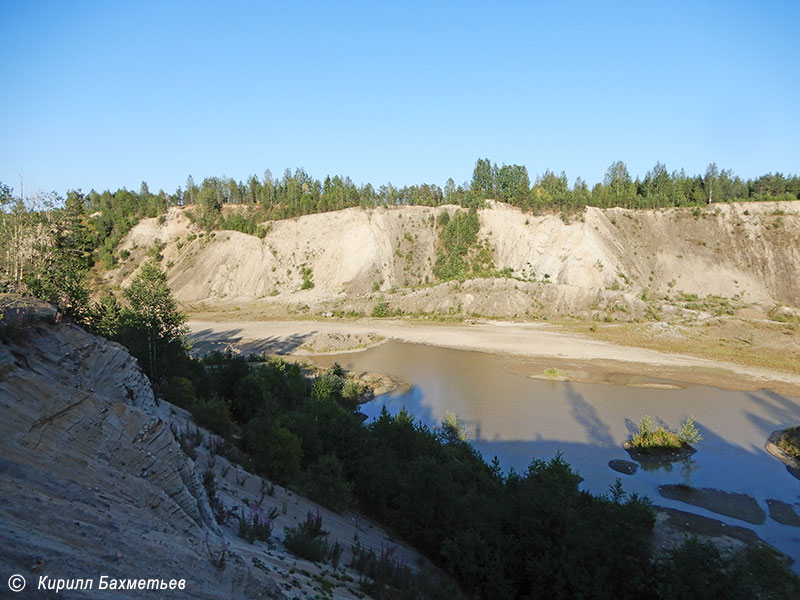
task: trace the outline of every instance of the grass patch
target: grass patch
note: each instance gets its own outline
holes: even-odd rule
[[[680,335],[654,334],[653,328],[636,323],[619,323],[612,327],[599,327],[593,337],[614,344],[693,356],[742,365],[771,369],[800,375],[800,356],[786,344],[792,339],[780,334],[788,325],[781,323],[757,323],[736,319],[716,327],[687,326],[680,329]],[[559,322],[559,330],[585,334],[585,322]],[[743,344],[736,340],[753,335],[753,343]],[[793,388],[785,393],[796,394]],[[608,323],[614,319],[607,318]]]
[[[543,370],[543,376],[554,379],[562,379],[566,378],[566,372],[557,369],[552,367]]]

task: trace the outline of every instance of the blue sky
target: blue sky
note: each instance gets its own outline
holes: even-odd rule
[[[772,171],[800,172],[800,2],[400,2],[250,2],[31,2],[0,0],[0,180],[17,189],[22,172],[26,191],[138,188],[142,180],[172,193],[191,173],[197,181],[212,175],[245,178],[269,168],[278,176],[287,167],[304,167],[311,175],[347,174],[357,183],[437,183],[468,181],[476,158],[526,165],[532,177],[548,168],[597,183],[612,160],[624,160],[632,174],[644,175],[658,159],[671,170],[684,167],[688,173],[701,173],[712,160],[746,178]]]

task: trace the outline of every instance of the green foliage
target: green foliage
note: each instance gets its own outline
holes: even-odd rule
[[[166,246],[160,239],[156,238],[151,246],[147,249],[147,257],[151,260],[155,262],[160,262],[163,260],[163,256],[162,252]]]
[[[357,408],[363,392],[364,392],[364,387],[353,378],[347,378],[345,381],[341,391],[342,404],[345,408],[349,408],[353,410]]]
[[[326,454],[313,463],[299,481],[299,487],[308,497],[334,511],[341,512],[349,510],[352,504],[353,483],[346,480],[344,476],[342,462],[333,454]]]
[[[391,316],[392,312],[389,303],[385,300],[380,299],[374,306],[371,313],[371,317],[382,318]]]
[[[655,564],[650,554],[650,535],[654,518],[649,502],[614,485],[609,496],[595,496],[579,489],[581,479],[559,455],[549,461],[533,460],[526,473],[502,475],[499,464],[487,465],[467,441],[461,421],[449,414],[440,428],[432,430],[416,422],[405,409],[393,417],[384,409],[378,418],[364,427],[352,409],[357,387],[338,364],[308,384],[297,366],[275,358],[249,361],[231,354],[213,353],[200,363],[192,360],[176,361],[182,373],[164,378],[161,392],[178,403],[190,405],[197,422],[226,437],[239,430],[239,445],[247,454],[244,462],[282,485],[290,483],[336,511],[355,507],[386,526],[449,571],[469,597],[523,598],[537,595],[596,598],[683,597],[688,579],[674,572],[684,568],[679,554]],[[361,589],[377,597],[442,598],[458,597],[451,584],[420,573],[409,576],[387,551],[378,556],[357,550],[352,559],[364,575]],[[748,557],[699,557],[697,562],[721,570],[714,582],[721,598],[734,580],[754,598],[760,590],[779,590],[790,598],[796,582],[771,556],[755,555]],[[286,546],[298,556],[337,564],[342,547],[328,544],[320,516],[311,514],[298,527],[286,529]],[[240,521],[239,530],[245,540],[267,539],[272,525],[251,514]],[[644,418],[640,432],[654,434],[652,419]],[[686,428],[690,434],[695,425],[688,419]],[[775,585],[759,576],[766,572]]]
[[[130,349],[131,353],[139,359],[140,365],[145,372],[154,381],[158,381],[167,374],[185,354],[184,347],[184,338],[186,317],[178,311],[176,303],[166,282],[166,274],[151,262],[145,262],[128,288],[123,291],[131,309],[122,312],[117,338]]]
[[[644,453],[656,453],[668,449],[679,449],[702,440],[699,430],[695,426],[694,418],[689,416],[677,433],[663,427],[653,428],[653,420],[649,415],[645,415],[640,422],[638,432],[634,434],[630,441],[631,446]]]
[[[633,181],[624,162],[615,160],[607,169],[604,181],[591,188],[579,177],[570,189],[566,174],[546,171],[531,184],[525,165],[497,165],[485,158],[477,160],[468,190],[449,179],[444,191],[436,185],[422,184],[396,188],[390,184],[374,187],[370,183],[358,187],[347,177],[336,176],[317,181],[302,169],[288,170],[278,179],[267,170],[261,179],[253,175],[244,183],[228,178],[206,177],[198,187],[190,175],[184,192],[152,194],[144,181],[138,193],[126,190],[68,194],[63,211],[57,208],[62,200],[54,195],[24,201],[14,196],[11,187],[0,183],[0,270],[15,281],[48,274],[42,263],[53,260],[53,250],[69,250],[86,268],[97,258],[106,269],[114,267],[116,249],[123,236],[142,218],[159,217],[159,225],[164,223],[169,206],[194,204],[194,208],[184,213],[205,229],[232,229],[263,238],[268,233],[264,221],[355,207],[422,205],[436,207],[445,201],[466,207],[481,208],[484,198],[495,198],[530,211],[558,211],[564,215],[583,210],[586,206],[635,208],[694,207],[696,216],[703,214],[700,207],[713,203],[737,201],[793,201],[800,198],[800,177],[776,172],[745,180],[711,162],[704,174],[688,175],[682,170],[670,172],[660,161],[642,179]],[[445,227],[449,218],[444,211],[439,215],[440,227]],[[239,205],[235,210],[222,210],[226,204]],[[458,272],[457,263],[449,268]],[[780,227],[778,219],[771,226]]]
[[[330,533],[322,529],[322,518],[319,513],[315,515],[309,511],[305,520],[294,528],[286,528],[284,535],[284,544],[289,551],[296,556],[314,562],[322,562],[334,556],[335,551],[324,537]]]
[[[334,373],[330,372],[319,376],[313,380],[310,396],[312,400],[326,401],[330,399],[335,399],[340,396],[343,386],[343,382],[341,378]]]
[[[163,217],[168,206],[180,203],[180,193],[170,196],[162,192],[154,195],[144,183],[138,193],[123,189],[113,192],[106,191],[102,193],[91,192],[84,198],[88,213],[93,213],[86,223],[94,235],[99,256],[105,268],[114,267],[113,255],[121,239],[140,219],[150,217]],[[123,250],[119,255],[120,260],[127,260],[127,251]]]
[[[230,415],[230,410],[228,404],[225,400],[218,397],[212,397],[208,398],[204,398],[196,402],[192,411],[194,417],[198,424],[213,432],[225,437],[229,437],[234,431],[235,425]]]
[[[89,292],[86,282],[87,272],[92,263],[92,254],[94,241],[86,220],[84,197],[78,193],[70,192],[63,210],[52,209],[48,214],[26,214],[23,206],[18,205],[11,215],[17,222],[11,224],[12,229],[9,241],[29,262],[27,269],[18,273],[17,279],[26,274],[25,280],[32,294],[39,298],[56,304],[61,312],[79,323],[86,324],[90,311]],[[9,216],[2,214],[3,225],[7,223]]]
[[[298,169],[277,180],[270,175],[241,184],[227,179],[206,179],[200,187],[189,181],[182,199],[153,194],[143,185],[141,191],[70,196],[63,212],[31,211],[0,188],[0,260],[6,274],[30,273],[40,287],[99,332],[127,344],[164,397],[191,410],[199,424],[234,440],[248,455],[244,462],[280,483],[292,483],[338,511],[357,506],[452,573],[469,597],[516,598],[528,597],[585,598],[693,597],[709,591],[712,597],[796,597],[796,581],[769,552],[750,551],[738,556],[717,555],[705,548],[685,548],[655,564],[648,550],[653,514],[648,502],[614,485],[610,497],[590,495],[579,488],[580,478],[559,455],[550,461],[534,460],[526,472],[503,475],[497,463],[489,467],[466,441],[461,424],[453,416],[433,432],[404,411],[393,417],[385,411],[365,427],[353,412],[361,390],[338,368],[307,382],[299,367],[274,358],[258,364],[227,354],[215,354],[200,362],[188,358],[182,337],[183,319],[169,293],[164,272],[148,262],[125,293],[126,308],[107,295],[91,308],[80,287],[95,256],[111,263],[119,238],[142,216],[158,217],[173,202],[195,203],[198,222],[209,227],[222,227],[229,215],[243,213],[245,221],[235,219],[225,226],[249,229],[248,214],[265,220],[354,206],[425,204],[437,207],[443,198],[436,186],[358,188],[346,178],[329,178],[322,184]],[[439,219],[443,276],[455,279],[490,271],[490,248],[477,244],[480,197],[498,197],[529,210],[552,209],[568,212],[586,205],[681,206],[739,198],[763,199],[800,194],[799,180],[776,174],[746,183],[713,168],[697,179],[658,166],[641,182],[632,184],[623,163],[611,165],[607,180],[590,191],[582,181],[569,190],[565,176],[548,172],[527,189],[526,172],[514,165],[498,167],[483,159],[472,191],[448,183],[447,198],[472,209]],[[364,590],[378,597],[455,597],[440,587],[404,586],[405,573],[387,553],[377,557],[354,551],[354,561],[362,564]],[[302,525],[286,531],[287,548],[312,559],[337,561],[342,548],[328,546],[319,516],[310,515]],[[15,226],[36,241],[37,254],[29,260],[15,253]],[[239,524],[244,539],[268,538],[268,532],[252,514]],[[675,436],[681,444],[699,440],[699,432],[690,418]],[[658,438],[652,422],[644,420],[640,434]],[[377,317],[392,314],[388,302],[381,297]],[[222,210],[225,203],[248,205],[246,210]]]
[[[285,484],[291,481],[300,470],[302,453],[301,439],[291,431],[265,416],[261,415],[252,420],[245,425],[242,438],[242,444],[244,449],[249,452],[258,471],[264,473],[279,484]]]
[[[470,189],[484,198],[497,198],[497,167],[491,163],[490,159],[478,159],[474,168]]]
[[[550,367],[543,370],[543,375],[549,378],[556,379],[562,379],[566,377],[566,372],[557,369],[553,367]]]
[[[441,438],[445,444],[451,444],[467,441],[467,436],[466,427],[463,421],[453,412],[447,411],[445,417],[441,424],[440,431]]]
[[[466,258],[469,251],[475,246],[480,225],[477,212],[473,206],[469,211],[456,213],[440,231],[439,237],[441,246],[434,268],[434,273],[440,280],[445,281],[456,279],[464,280],[470,271],[470,267]],[[478,270],[486,262],[485,257],[478,261]]]
[[[394,547],[381,547],[380,555],[361,546],[360,542],[351,547],[351,561],[349,566],[364,576],[359,583],[361,590],[370,596],[377,599],[400,598],[409,600],[435,598],[458,600],[465,597],[458,589],[455,583],[425,569],[414,570],[405,562],[394,556]]]
[[[693,416],[689,416],[677,432],[678,437],[683,444],[695,444],[703,439],[695,425],[695,421]]]
[[[262,238],[266,237],[267,229],[260,223],[265,220],[262,213],[257,210],[250,210],[246,212],[236,211],[231,211],[225,217],[220,217],[214,225],[217,229],[224,230],[232,230],[237,231]]]
[[[57,258],[45,268],[32,274],[27,281],[28,287],[33,295],[39,298],[56,304],[61,312],[70,317],[78,323],[86,323],[90,304],[89,297],[89,291],[86,284],[86,270],[74,262],[67,259],[61,259]]]
[[[250,506],[250,512],[249,516],[243,515],[239,517],[238,533],[239,537],[253,544],[256,540],[265,542],[269,540],[272,532],[272,523],[263,510],[260,505],[253,503]]]
[[[311,289],[314,287],[313,278],[313,273],[310,267],[303,266],[300,271],[302,279],[302,283],[301,290]]]
[[[665,600],[681,600],[685,598],[695,598],[701,600],[714,600],[721,598],[736,600],[749,600],[753,598],[760,598],[776,600],[800,596],[800,581],[780,561],[771,549],[761,546],[751,546],[731,554],[724,553],[711,543],[692,537],[678,547],[668,552],[666,557],[656,565],[654,575],[656,596]]]
[[[780,448],[791,455],[800,459],[800,427],[790,427],[783,431],[777,444],[779,448]]]
[[[192,410],[197,399],[194,386],[189,378],[177,376],[168,377],[161,391],[166,400],[176,405],[188,410]]]

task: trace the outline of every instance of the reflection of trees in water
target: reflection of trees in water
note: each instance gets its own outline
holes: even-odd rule
[[[680,469],[683,482],[687,485],[691,485],[691,476],[700,466],[693,458],[688,458],[681,461],[681,465]]]
[[[640,460],[640,465],[643,470],[649,472],[662,471],[666,473],[671,473],[673,470],[673,462],[641,461]]]
[[[683,481],[686,485],[690,485],[692,474],[701,466],[692,458],[687,458],[677,461],[665,461],[661,462],[655,461],[640,461],[639,464],[644,471],[651,472],[663,471],[665,473],[672,473],[675,465],[679,465],[681,474]]]

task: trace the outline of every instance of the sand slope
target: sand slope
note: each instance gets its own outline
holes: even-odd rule
[[[491,200],[479,214],[481,225],[479,237],[491,247],[496,268],[510,270],[514,278],[479,279],[439,284],[433,273],[439,242],[435,217],[443,211],[455,212],[458,207],[355,208],[268,223],[268,233],[263,239],[234,231],[220,231],[205,235],[185,215],[186,208],[172,207],[161,224],[157,219],[142,220],[123,241],[120,248],[131,251],[131,258],[104,276],[109,284],[126,285],[156,239],[166,244],[163,261],[175,296],[188,308],[245,306],[323,312],[334,310],[369,312],[380,299],[405,312],[437,312],[498,317],[572,316],[626,320],[642,317],[649,310],[660,310],[685,294],[721,296],[737,308],[754,305],[765,311],[777,305],[800,306],[800,203],[750,203],[715,205],[701,209],[630,210],[589,208],[579,215],[532,215]],[[304,278],[313,281],[313,288],[302,290]]]

